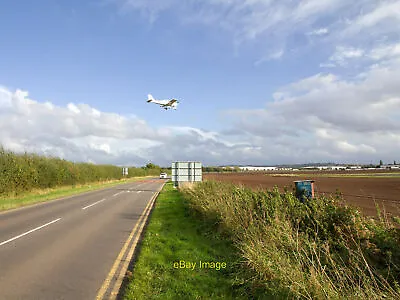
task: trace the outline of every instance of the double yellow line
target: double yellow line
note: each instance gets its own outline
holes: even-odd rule
[[[129,236],[120,252],[111,269],[107,277],[104,281],[97,295],[96,299],[100,300],[104,299],[105,295],[109,288],[110,284],[122,262],[124,262],[122,266],[119,274],[113,287],[110,295],[108,299],[116,299],[128,267],[133,255],[143,229],[154,203],[159,193],[158,190],[153,196],[145,208],[145,209]],[[125,260],[122,260],[128,249],[130,243],[136,233],[136,236]]]

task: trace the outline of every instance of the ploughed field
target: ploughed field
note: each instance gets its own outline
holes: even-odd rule
[[[385,211],[395,216],[400,216],[400,171],[374,171],[368,170],[366,171],[296,171],[257,173],[204,173],[202,177],[206,180],[214,180],[241,184],[253,188],[271,189],[276,185],[282,193],[286,186],[290,191],[294,190],[294,181],[307,179],[314,180],[315,195],[330,195],[335,196],[337,190],[341,193],[346,203],[360,209],[365,215],[376,216],[377,214],[375,203],[379,204],[380,209]]]

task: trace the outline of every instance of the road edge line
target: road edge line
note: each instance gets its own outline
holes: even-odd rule
[[[146,213],[146,215],[142,222],[134,240],[130,250],[127,256],[121,269],[118,277],[116,283],[115,283],[110,295],[109,299],[116,299],[118,295],[124,279],[128,268],[131,261],[134,253],[139,241],[139,239],[143,231],[145,224],[146,224],[151,211],[154,205],[155,201],[159,194],[159,192],[156,192],[151,200],[151,205],[149,209]]]
[[[104,296],[109,288],[111,281],[115,274],[122,261],[122,259],[126,252],[130,243],[138,228],[150,207],[152,203],[154,196],[153,196],[148,203],[143,211],[143,213],[139,219],[136,223],[124,245],[116,259],[112,267],[102,285],[98,291],[96,298],[98,300],[100,300],[104,298]]]

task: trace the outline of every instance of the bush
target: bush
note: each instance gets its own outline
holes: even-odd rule
[[[87,183],[123,179],[121,167],[110,165],[97,165],[86,163],[74,163],[59,158],[51,157],[46,157],[28,153],[18,154],[6,150],[0,146],[0,195],[6,195],[17,194],[35,189],[53,188],[60,186],[68,186]],[[149,175],[158,176],[162,170],[159,167],[151,169],[130,167],[128,170],[128,177],[145,176]]]
[[[202,216],[218,225],[218,230],[229,236],[235,243],[244,260],[242,273],[247,275],[246,281],[253,297],[258,297],[262,286],[264,292],[272,293],[277,297],[286,298],[289,294],[291,298],[324,299],[336,299],[383,298],[400,299],[400,289],[397,281],[400,276],[400,242],[399,231],[395,227],[382,223],[377,223],[364,217],[356,210],[345,206],[341,206],[332,198],[317,198],[302,203],[290,192],[281,193],[276,189],[269,191],[254,191],[240,186],[212,181],[204,181],[193,188],[182,190],[192,209]]]

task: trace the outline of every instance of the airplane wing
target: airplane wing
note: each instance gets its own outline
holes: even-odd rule
[[[175,99],[167,100],[157,100],[152,97],[149,93],[147,102],[149,102],[157,104],[161,107],[165,109],[172,108],[176,109],[176,106],[179,101]]]
[[[172,106],[175,102],[179,102],[175,99],[173,99],[168,102],[164,104],[162,104],[163,107],[168,106]]]

